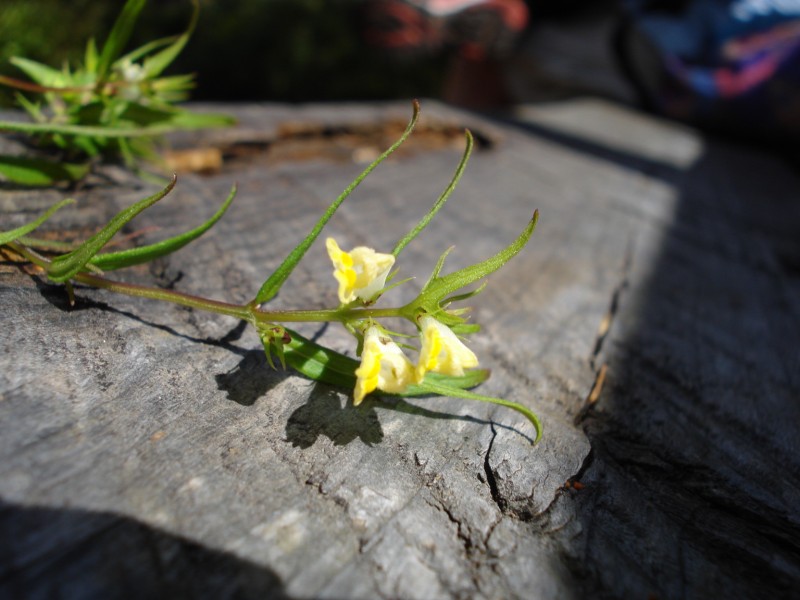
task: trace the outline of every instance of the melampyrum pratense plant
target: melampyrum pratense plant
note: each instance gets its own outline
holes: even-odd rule
[[[466,150],[448,186],[426,214],[388,253],[361,246],[344,252],[332,237],[325,240],[340,303],[335,308],[272,310],[268,306],[343,201],[368,174],[408,138],[417,120],[420,105],[415,101],[413,115],[403,135],[357,177],[327,209],[310,232],[266,280],[250,302],[240,305],[193,296],[176,291],[115,281],[105,277],[106,272],[147,262],[175,251],[202,235],[220,219],[235,197],[235,186],[219,210],[204,224],[188,232],[154,244],[113,252],[100,252],[116,232],[137,215],[167,195],[175,183],[175,178],[166,188],[118,213],[103,229],[78,246],[60,254],[53,254],[53,243],[29,237],[30,233],[71,200],[64,200],[27,225],[0,234],[0,246],[41,268],[49,280],[64,284],[74,304],[74,283],[134,296],[159,300],[242,319],[256,328],[272,368],[276,358],[284,368],[288,365],[312,379],[353,389],[354,405],[360,404],[366,395],[377,391],[391,395],[408,396],[441,395],[488,402],[514,409],[529,418],[536,430],[536,441],[541,435],[541,422],[531,410],[514,402],[469,391],[489,377],[489,371],[477,368],[478,359],[461,338],[479,330],[479,325],[467,321],[468,308],[455,306],[479,293],[486,283],[478,283],[521,251],[534,231],[538,216],[537,210],[522,232],[509,246],[484,261],[442,276],[441,272],[449,249],[439,259],[416,298],[402,306],[380,307],[376,304],[384,292],[409,280],[394,281],[400,271],[394,269],[404,248],[427,226],[444,204],[459,181],[473,148],[472,136],[466,131]],[[299,322],[341,323],[354,337],[359,361],[311,341],[287,326]],[[405,319],[417,328],[420,347],[394,341],[400,335],[387,328],[385,322],[393,318]]]
[[[0,156],[0,175],[12,183],[27,185],[52,185],[55,181],[78,181],[88,173],[94,158],[121,158],[127,166],[142,173],[142,162],[159,163],[157,141],[161,135],[175,130],[225,126],[234,123],[232,118],[222,115],[193,113],[175,104],[186,99],[195,82],[193,74],[162,76],[163,72],[178,56],[190,38],[197,21],[199,7],[198,0],[192,0],[193,13],[186,31],[179,35],[156,40],[123,54],[146,0],[128,0],[100,50],[93,38],[87,42],[83,63],[57,69],[23,57],[14,57],[10,61],[30,78],[23,80],[0,75],[0,83],[15,90],[17,102],[34,122],[0,121],[0,130],[30,134],[41,147],[55,150],[55,156]],[[25,97],[22,92],[33,94],[32,98]]]

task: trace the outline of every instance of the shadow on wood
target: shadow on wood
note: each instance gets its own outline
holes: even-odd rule
[[[83,510],[23,507],[3,501],[0,505],[0,537],[4,540],[0,552],[0,596],[11,598],[154,598],[158,597],[213,598],[285,598],[281,582],[271,570],[226,553],[214,550],[133,519],[116,514]]]
[[[759,150],[706,139],[702,155],[685,170],[538,124],[520,123],[531,134],[672,185],[678,193],[673,221],[660,229],[647,223],[635,234],[634,247],[609,311],[614,326],[597,341],[594,365],[608,364],[609,377],[598,401],[586,406],[577,419],[592,442],[592,455],[580,478],[587,490],[579,494],[579,517],[586,535],[581,563],[573,566],[591,596],[601,592],[616,597],[789,597],[800,580],[800,464],[796,448],[797,426],[800,421],[800,280],[795,269],[800,251],[800,205],[797,201],[798,177],[781,161]]]

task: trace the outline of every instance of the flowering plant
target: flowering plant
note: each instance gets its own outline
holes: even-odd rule
[[[290,366],[310,378],[352,389],[356,406],[371,392],[407,396],[440,395],[488,402],[512,408],[526,416],[536,428],[536,441],[541,435],[541,422],[531,410],[520,404],[470,391],[489,376],[489,371],[478,368],[478,359],[461,338],[479,330],[479,326],[467,321],[468,309],[453,306],[478,294],[486,283],[473,287],[521,251],[533,233],[538,217],[537,211],[513,243],[484,261],[444,275],[441,274],[449,249],[440,258],[416,298],[401,306],[378,307],[377,302],[387,290],[409,280],[394,282],[397,271],[392,271],[404,248],[426,227],[445,203],[461,177],[473,147],[472,135],[466,132],[466,150],[448,186],[416,226],[385,253],[361,246],[345,252],[332,237],[325,241],[338,289],[339,305],[332,309],[272,310],[267,307],[343,201],[364,178],[409,136],[417,121],[419,106],[415,101],[413,115],[403,135],[356,178],[328,208],[309,233],[266,280],[249,304],[240,305],[188,295],[177,291],[113,281],[104,275],[108,271],[146,262],[175,251],[202,235],[220,219],[234,198],[235,187],[213,218],[191,231],[157,243],[115,252],[99,252],[117,231],[138,214],[168,194],[175,183],[174,179],[166,188],[120,212],[102,230],[71,251],[48,257],[39,251],[52,245],[27,235],[71,200],[62,201],[31,223],[0,234],[0,246],[40,267],[51,281],[64,283],[74,304],[73,282],[120,293],[160,300],[234,317],[252,324],[258,332],[270,364],[275,367],[275,356],[283,367]],[[292,322],[340,322],[355,337],[358,360],[318,344],[287,327]],[[419,343],[416,360],[410,359],[406,351],[414,347],[394,341],[399,335],[386,328],[386,319],[404,319],[418,331]]]

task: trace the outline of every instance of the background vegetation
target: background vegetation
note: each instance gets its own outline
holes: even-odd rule
[[[201,0],[200,20],[190,43],[168,72],[173,73],[198,72],[198,87],[191,97],[206,100],[261,100],[290,101],[368,99],[437,95],[443,67],[442,59],[391,60],[362,43],[358,16],[361,0]],[[24,56],[56,66],[81,56],[87,39],[93,35],[103,41],[125,0],[3,0],[0,9],[0,73],[19,78],[22,74],[7,61],[12,56]],[[189,0],[156,0],[147,4],[129,47],[135,47],[150,40],[183,31],[191,13]],[[9,106],[14,99],[4,90],[0,102]]]

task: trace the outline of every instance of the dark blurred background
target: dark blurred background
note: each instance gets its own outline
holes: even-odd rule
[[[366,49],[360,40],[358,12],[360,0],[201,0],[200,18],[192,39],[169,72],[174,73],[196,72],[198,76],[193,98],[199,100],[262,100],[285,101],[372,99],[438,95],[445,64],[445,57],[420,57],[389,61],[378,52]],[[14,77],[23,77],[7,60],[13,56],[23,56],[57,67],[68,61],[74,64],[82,58],[86,40],[93,35],[101,44],[124,4],[123,0],[3,0],[0,4],[0,73]],[[160,0],[146,4],[129,48],[157,38],[183,32],[192,13],[189,0]],[[8,90],[1,90],[0,101],[7,107],[14,102]]]
[[[795,153],[800,129],[800,11],[796,6],[735,0],[516,0],[447,3],[375,0],[200,0],[201,11],[194,35],[168,73],[197,73],[193,100],[286,102],[434,98],[469,109],[492,110],[576,96],[599,96],[721,133],[760,143],[787,145]],[[7,59],[20,55],[55,66],[81,61],[87,39],[93,35],[101,45],[126,0],[0,0],[0,74],[25,78]],[[191,0],[157,0],[146,4],[128,48],[184,31],[192,13]],[[15,100],[10,90],[0,88],[0,105],[11,106]],[[525,13],[515,21],[506,16],[515,10]]]

